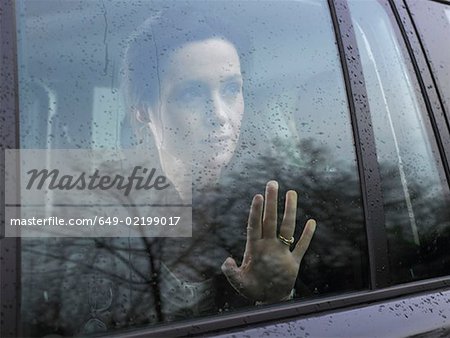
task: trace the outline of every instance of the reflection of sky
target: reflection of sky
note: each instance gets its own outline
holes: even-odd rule
[[[246,103],[247,115],[257,114],[251,123],[256,134],[277,137],[291,142],[297,139],[314,138],[319,144],[328,146],[337,158],[353,161],[353,144],[344,88],[338,56],[328,10],[325,3],[321,6],[315,6],[296,10],[294,3],[284,7],[282,12],[274,16],[269,8],[271,5],[260,6],[255,14],[258,19],[251,34],[256,52],[253,59],[252,76]],[[267,145],[262,139],[259,143],[261,149]]]
[[[344,87],[327,1],[275,2],[245,2],[195,2],[196,6],[208,7],[208,13],[218,11],[251,37],[254,47],[245,83],[247,125],[243,125],[243,130],[248,131],[247,138],[262,149],[275,137],[294,142],[299,138],[315,138],[319,144],[329,147],[337,158],[354,161],[353,143]],[[117,108],[120,104],[118,86],[118,74],[125,40],[136,27],[147,18],[157,13],[157,7],[168,3],[146,1],[137,3],[88,1],[76,2],[27,1],[19,10],[19,25],[24,26],[19,35],[19,52],[21,56],[21,86],[22,114],[45,116],[43,112],[28,106],[27,96],[33,95],[26,83],[43,83],[57,99],[58,123],[62,124],[70,136],[55,135],[65,138],[53,146],[62,146],[70,139],[76,146],[89,147],[87,139],[93,137],[96,145],[103,147],[115,147],[118,143],[117,122],[104,123],[109,119],[121,118]],[[33,148],[33,142],[28,141],[28,146]]]

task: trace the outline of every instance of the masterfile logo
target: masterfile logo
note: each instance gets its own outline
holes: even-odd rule
[[[154,165],[155,160],[144,157],[141,150],[108,151],[84,150],[44,150],[27,149],[23,150],[5,150],[5,206],[6,216],[5,237],[185,237],[190,237],[192,233],[192,198],[190,194],[184,195],[182,201],[178,192],[180,187],[175,188],[159,167]],[[186,176],[182,187],[183,191],[191,193],[192,181],[191,176]]]
[[[128,196],[133,188],[137,190],[151,190],[149,189],[164,190],[171,185],[167,183],[167,179],[164,175],[155,176],[156,170],[155,168],[150,169],[135,165],[130,176],[124,176],[117,174],[113,176],[107,175],[100,175],[100,171],[97,169],[90,175],[84,171],[77,176],[61,174],[59,169],[48,170],[44,169],[40,170],[36,169],[29,170],[27,173],[30,177],[26,186],[26,190],[36,189],[40,190],[44,189],[55,190],[55,189],[68,191],[77,189],[78,190],[106,190],[114,188],[124,191],[124,195]],[[138,174],[142,171],[142,175]]]

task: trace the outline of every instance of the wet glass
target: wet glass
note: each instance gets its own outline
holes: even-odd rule
[[[438,89],[448,117],[450,110],[450,45],[447,41],[450,34],[450,4],[446,4],[434,1],[408,1],[408,7],[411,13],[427,55],[430,65],[438,85]],[[444,41],[447,43],[442,43]]]
[[[450,227],[448,213],[448,190],[439,160],[435,139],[426,110],[411,67],[409,57],[403,52],[401,44],[385,8],[377,1],[370,2],[350,1],[350,9],[357,39],[370,106],[383,193],[391,278],[394,284],[445,275],[449,274],[448,261],[450,257],[446,249]]]
[[[286,193],[291,188],[299,193],[294,239],[298,240],[306,221],[313,217],[319,225],[302,263],[290,297],[299,300],[369,288],[367,247],[354,142],[341,66],[327,1],[223,1],[165,2],[151,1],[33,1],[17,2],[21,149],[50,149],[139,150],[144,159],[165,173],[174,186],[188,174],[192,176],[192,191],[172,190],[181,202],[186,194],[192,194],[192,238],[127,237],[117,238],[23,238],[22,243],[22,329],[26,336],[90,334],[222,314],[254,307],[259,299],[245,298],[230,285],[221,270],[222,263],[230,256],[240,265],[246,245],[247,220],[253,195],[264,192],[267,181],[275,180],[279,183],[278,225],[282,220]]]

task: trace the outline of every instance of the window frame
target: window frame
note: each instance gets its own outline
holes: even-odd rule
[[[327,0],[336,38],[346,89],[355,145],[367,236],[370,278],[370,289],[337,296],[333,296],[299,302],[285,303],[199,319],[172,323],[160,324],[154,326],[107,333],[109,337],[138,337],[187,335],[216,332],[227,329],[235,329],[252,324],[258,324],[296,318],[301,315],[314,314],[336,309],[349,308],[402,296],[450,287],[450,275],[392,286],[389,286],[387,236],[384,224],[384,215],[380,176],[377,160],[374,135],[370,119],[370,110],[358,51],[347,0]],[[385,7],[395,27],[397,36],[401,40],[402,48],[410,58],[420,89],[417,94],[423,98],[442,162],[437,158],[438,165],[443,166],[446,182],[450,181],[450,128],[447,120],[442,113],[443,109],[432,73],[417,31],[413,23],[405,0],[379,0]],[[4,122],[0,126],[4,142],[1,146],[1,166],[4,180],[5,149],[19,149],[18,65],[17,61],[15,0],[5,0],[0,3],[0,13],[1,73],[11,75],[0,78],[1,106]],[[3,238],[5,223],[5,190],[2,184],[0,194],[2,206],[1,212],[0,269],[1,296],[0,300],[1,314],[0,336],[20,336],[20,266],[20,238]],[[449,4],[450,2],[443,0],[428,0]]]
[[[347,97],[353,130],[363,205],[368,250],[370,278],[370,289],[374,289],[389,286],[389,263],[387,253],[387,235],[385,227],[383,200],[381,185],[381,176],[379,171],[373,127],[372,127],[369,102],[363,74],[362,66],[355,34],[348,5],[346,0],[329,0],[329,5],[334,27],[347,93]]]
[[[1,141],[0,170],[5,183],[5,149],[15,149],[19,147],[19,121],[18,98],[18,76],[15,16],[15,0],[4,0],[0,5],[0,75],[0,94],[0,108],[2,119],[0,125]],[[0,304],[1,311],[0,318],[0,337],[20,335],[20,322],[19,318],[20,312],[20,271],[21,259],[20,238],[4,238],[5,220],[5,186],[3,182],[0,186],[0,199],[1,203],[0,220]]]

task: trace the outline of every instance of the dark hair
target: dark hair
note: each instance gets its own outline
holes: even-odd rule
[[[206,11],[191,7],[181,7],[176,6],[168,8],[157,16],[147,19],[129,38],[125,54],[122,72],[122,84],[127,108],[132,114],[132,120],[134,120],[137,112],[142,108],[158,101],[160,86],[160,79],[163,75],[167,61],[171,53],[185,44],[191,42],[214,38],[224,39],[234,45],[240,57],[242,68],[246,68],[251,48],[249,39],[236,22],[228,23],[223,20],[219,11]]]

